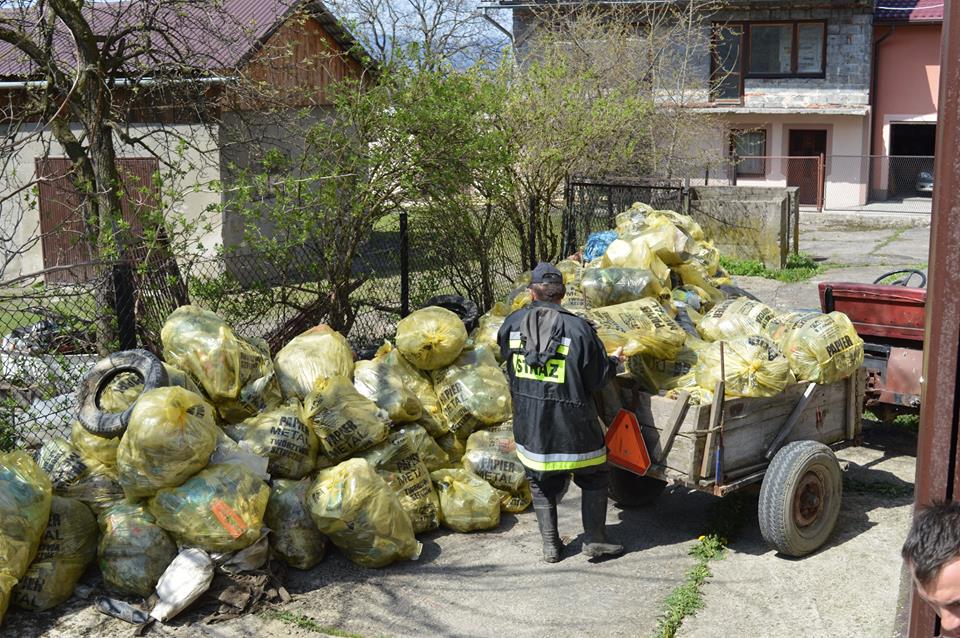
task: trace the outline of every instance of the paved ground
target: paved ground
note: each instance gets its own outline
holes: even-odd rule
[[[369,638],[376,636],[524,637],[653,636],[666,598],[695,563],[687,553],[707,525],[720,499],[679,489],[666,492],[653,507],[630,511],[610,510],[611,533],[626,544],[629,553],[620,559],[592,565],[579,554],[579,494],[573,487],[561,507],[561,528],[571,545],[568,558],[555,565],[539,564],[536,522],[532,512],[506,517],[497,531],[467,535],[438,532],[425,535],[422,559],[378,570],[358,569],[335,552],[311,573],[291,573],[286,580],[295,600],[283,608],[284,618],[253,616],[211,626],[200,624],[201,612],[188,613],[152,635],[288,638],[325,635],[319,628],[327,627]],[[820,552],[799,561],[779,557],[764,545],[756,525],[756,496],[749,496],[741,533],[725,559],[711,564],[714,575],[705,587],[704,608],[684,622],[679,638],[742,636],[805,638],[836,636],[872,638],[893,636],[900,574],[899,548],[909,524],[916,436],[902,429],[867,427],[862,445],[837,452],[846,466],[844,499],[836,534]],[[926,264],[927,229],[924,216],[823,214],[803,214],[802,249],[833,267],[816,280],[870,281],[884,271]],[[97,637],[131,635],[132,627],[93,613],[88,606],[100,583],[90,575],[71,602],[51,613],[31,614],[10,610],[0,636]],[[740,284],[772,304],[784,307],[818,307],[815,281],[791,285],[758,278],[741,278]]]

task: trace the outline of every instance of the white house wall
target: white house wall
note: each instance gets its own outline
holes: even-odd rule
[[[164,205],[169,219],[183,217],[189,225],[196,225],[197,235],[193,245],[212,255],[221,243],[221,221],[217,209],[222,198],[215,184],[219,179],[219,153],[216,141],[205,126],[197,125],[160,125],[144,124],[129,128],[132,138],[152,134],[143,141],[149,150],[117,144],[118,157],[150,157],[152,152],[159,156],[165,191],[171,189],[181,194],[175,198],[164,192]],[[35,159],[45,157],[65,157],[62,147],[54,141],[49,131],[39,132],[34,128],[24,130],[19,137],[28,140],[19,147],[8,175],[0,177],[0,197],[6,197],[35,180]],[[0,203],[0,227],[5,235],[15,227],[15,246],[27,246],[40,232],[39,202],[29,189]],[[40,271],[44,268],[42,243],[38,242],[12,261],[5,272],[0,272],[0,281]],[[167,162],[181,167],[185,174],[177,176],[166,166]]]

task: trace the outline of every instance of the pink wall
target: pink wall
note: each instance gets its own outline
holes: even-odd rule
[[[891,35],[879,44],[876,61],[877,79],[874,108],[873,154],[887,155],[884,140],[883,130],[887,116],[924,116],[936,113],[938,100],[941,24],[919,25],[897,25]],[[875,42],[891,31],[893,27],[877,26],[875,30]]]

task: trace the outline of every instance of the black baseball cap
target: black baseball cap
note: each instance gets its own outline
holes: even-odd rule
[[[540,262],[533,270],[531,284],[548,283],[563,283],[563,275],[554,265],[548,262]]]

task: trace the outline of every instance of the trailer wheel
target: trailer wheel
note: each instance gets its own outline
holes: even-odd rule
[[[766,473],[761,486],[758,510],[760,530],[765,541],[779,552],[789,556],[800,557],[817,550],[832,533],[839,513],[842,495],[842,477],[840,467],[832,450],[820,442],[809,440],[790,442],[776,453]]]
[[[664,490],[667,484],[665,481],[649,477],[641,476],[629,471],[614,467],[610,467],[609,496],[619,508],[641,507],[652,504]]]

